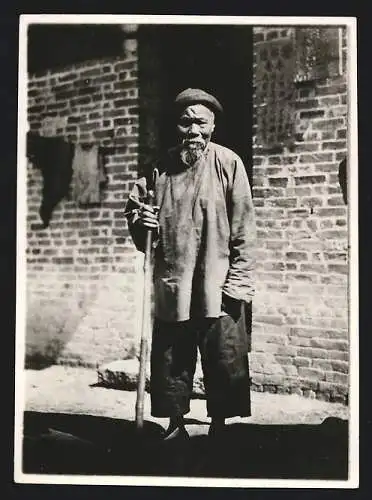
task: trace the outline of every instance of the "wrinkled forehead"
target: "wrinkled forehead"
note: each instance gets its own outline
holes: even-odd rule
[[[202,104],[195,104],[189,106],[182,111],[180,115],[180,118],[201,118],[208,119],[208,121],[213,121],[214,119],[214,113],[207,107]]]

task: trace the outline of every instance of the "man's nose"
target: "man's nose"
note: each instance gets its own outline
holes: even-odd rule
[[[188,133],[190,134],[188,135],[199,135],[200,131],[200,129],[198,125],[194,123],[189,127]]]

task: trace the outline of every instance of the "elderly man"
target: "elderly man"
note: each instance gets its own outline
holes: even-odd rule
[[[130,233],[138,250],[144,251],[146,230],[152,229],[154,244],[154,289],[155,311],[151,356],[151,414],[156,417],[170,417],[169,426],[165,434],[164,439],[187,435],[183,416],[189,412],[198,347],[201,357],[208,414],[211,418],[210,436],[220,435],[224,428],[226,418],[237,416],[250,416],[250,383],[248,359],[248,340],[245,321],[244,307],[251,302],[254,291],[253,275],[255,231],[254,213],[249,182],[244,166],[239,156],[232,151],[210,140],[215,127],[215,114],[222,113],[222,107],[215,97],[200,89],[186,89],[176,97],[174,105],[179,143],[153,165],[159,173],[154,179],[152,174],[138,180],[127,204],[126,211]],[[150,187],[155,192],[155,206],[145,204]]]

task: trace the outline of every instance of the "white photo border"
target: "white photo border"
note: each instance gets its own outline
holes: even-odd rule
[[[21,14],[19,25],[18,117],[17,154],[17,227],[16,308],[15,391],[14,468],[14,479],[15,483],[30,484],[101,485],[158,486],[256,488],[336,488],[345,489],[358,488],[359,483],[359,281],[358,246],[359,242],[358,219],[358,137],[357,114],[357,19],[352,17],[269,17],[166,15],[160,15],[42,14]],[[347,69],[348,81],[348,201],[349,261],[349,337],[350,341],[349,384],[349,406],[350,410],[349,429],[349,478],[345,480],[237,479],[170,477],[144,477],[23,474],[22,469],[22,449],[23,413],[25,400],[24,387],[25,324],[26,312],[26,215],[27,211],[26,172],[27,93],[27,26],[34,23],[41,24],[155,24],[248,25],[258,26],[295,25],[343,25],[347,29],[348,51]]]

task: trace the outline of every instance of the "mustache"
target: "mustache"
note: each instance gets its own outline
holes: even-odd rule
[[[201,146],[205,146],[205,141],[201,139],[183,139],[182,142],[182,146]]]

